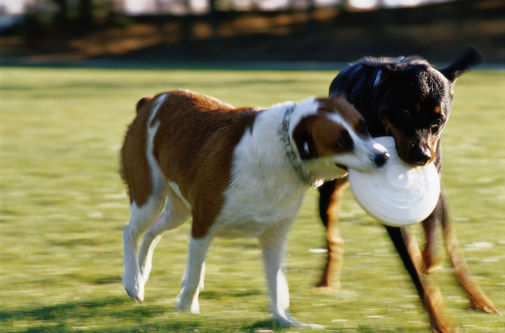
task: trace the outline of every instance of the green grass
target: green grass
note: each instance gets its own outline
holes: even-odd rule
[[[324,96],[335,72],[329,71],[119,70],[95,69],[0,68],[0,291],[0,332],[205,332],[304,331],[298,328],[277,329],[270,319],[265,281],[255,240],[214,240],[207,264],[206,288],[201,295],[201,315],[175,313],[174,306],[185,263],[189,224],[167,234],[155,252],[153,273],[146,289],[146,300],[142,305],[131,302],[121,285],[122,263],[121,227],[128,218],[128,200],[118,174],[118,152],[126,127],[134,117],[134,106],[140,97],[175,88],[185,88],[211,95],[238,106],[266,106],[286,100],[300,100],[312,95]],[[291,294],[291,311],[299,320],[326,325],[330,332],[429,332],[428,320],[409,279],[383,228],[363,212],[348,192],[345,197],[340,228],[347,243],[341,293],[323,292],[312,289],[321,272],[324,254],[309,251],[324,247],[324,233],[317,216],[317,192],[309,190],[291,234],[286,265]],[[505,71],[474,71],[459,79],[450,122],[444,133],[444,182],[461,244],[475,277],[488,296],[501,308],[505,308],[505,94]],[[501,316],[473,312],[452,274],[446,258],[443,271],[435,276],[453,316],[469,332],[505,332],[505,319]]]

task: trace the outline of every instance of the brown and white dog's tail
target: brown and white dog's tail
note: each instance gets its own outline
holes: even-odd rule
[[[146,196],[152,191],[152,183],[150,175],[146,153],[147,143],[147,130],[148,124],[151,114],[151,106],[153,99],[152,97],[144,97],[137,102],[136,109],[136,116],[134,120],[127,130],[125,137],[124,143],[121,150],[120,171],[121,177],[127,186],[131,204],[136,199],[137,205],[141,206],[144,201]]]

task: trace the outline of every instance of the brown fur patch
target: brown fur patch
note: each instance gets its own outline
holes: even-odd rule
[[[355,132],[362,135],[365,134],[365,124],[364,119],[357,109],[351,104],[342,96],[336,95],[330,95],[330,98],[321,99],[317,99],[320,105],[318,112],[326,113],[339,113],[350,126],[352,126]]]
[[[147,97],[143,97],[145,98],[142,98],[137,102],[136,109],[137,114],[142,108],[145,104],[147,102],[151,99]]]
[[[167,179],[177,183],[183,195],[191,204],[193,217],[192,236],[197,239],[205,236],[219,213],[224,202],[223,193],[231,181],[231,167],[234,149],[246,130],[251,130],[255,120],[257,110],[249,108],[233,109],[232,106],[210,97],[185,91],[178,90],[169,92],[167,98],[158,110],[153,122],[161,122],[154,139],[153,153]]]
[[[340,124],[338,124],[321,115],[313,115],[302,118],[293,131],[293,137],[297,144],[301,156],[306,159],[332,155],[338,152],[343,152],[352,149],[351,145],[349,149],[343,148],[341,139],[350,140],[352,141],[348,131]],[[307,142],[309,146],[309,154],[305,155],[299,141]]]

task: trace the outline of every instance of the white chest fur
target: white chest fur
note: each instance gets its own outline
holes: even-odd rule
[[[277,223],[291,223],[295,217],[307,187],[299,178],[286,157],[281,135],[281,126],[283,110],[269,110],[257,116],[253,131],[247,131],[235,149],[231,175],[231,184],[223,194],[225,198],[225,203],[211,230],[213,234],[223,237],[257,237]]]

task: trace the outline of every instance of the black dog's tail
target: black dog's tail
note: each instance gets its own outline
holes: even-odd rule
[[[479,64],[483,61],[484,58],[482,53],[472,46],[470,46],[459,58],[450,65],[440,71],[449,81],[454,82],[462,73]]]

